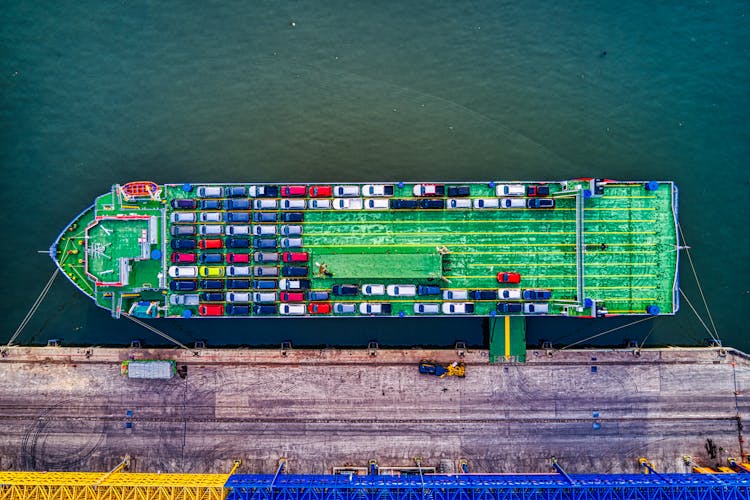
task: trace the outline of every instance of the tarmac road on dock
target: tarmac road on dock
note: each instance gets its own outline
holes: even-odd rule
[[[648,457],[660,471],[685,472],[682,455],[691,455],[698,464],[711,466],[741,452],[737,418],[750,419],[750,363],[732,351],[722,357],[716,349],[644,350],[638,358],[630,351],[564,351],[548,357],[544,351],[529,351],[527,365],[486,365],[486,351],[466,352],[467,378],[435,378],[417,373],[416,363],[422,356],[456,359],[454,351],[380,351],[372,358],[364,352],[295,350],[285,356],[269,351],[205,351],[198,357],[173,351],[142,351],[143,359],[178,357],[178,366],[188,366],[187,377],[168,380],[132,380],[121,376],[117,358],[126,359],[134,350],[97,349],[86,358],[80,350],[12,348],[0,362],[0,468],[8,470],[108,470],[128,454],[133,458],[132,471],[173,472],[225,472],[232,459],[243,459],[242,472],[272,472],[280,456],[289,459],[288,472],[329,472],[334,466],[363,465],[373,458],[382,466],[409,466],[420,456],[423,465],[453,472],[459,459],[467,459],[471,472],[547,472],[553,455],[568,472],[637,472],[637,458]],[[706,439],[716,444],[717,458],[708,457]]]

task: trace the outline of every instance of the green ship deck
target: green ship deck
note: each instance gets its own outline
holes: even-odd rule
[[[387,184],[393,196],[343,198],[371,200],[469,200],[470,208],[351,210],[306,208],[302,210],[252,209],[255,199],[271,200],[279,207],[281,197],[258,198],[246,194],[231,200],[249,200],[250,209],[231,212],[248,214],[250,222],[226,223],[228,197],[200,198],[198,189],[262,186],[280,190],[280,184],[154,185],[151,191],[124,197],[124,187],[116,185],[66,227],[49,252],[70,281],[116,317],[123,313],[141,317],[192,317],[208,315],[275,316],[298,313],[313,317],[310,302],[321,305],[324,317],[342,316],[334,305],[355,305],[354,312],[345,316],[369,316],[360,312],[363,302],[383,307],[388,316],[418,316],[417,305],[425,306],[430,315],[447,315],[444,304],[473,305],[473,316],[503,316],[500,303],[545,305],[548,315],[591,317],[610,315],[674,314],[677,309],[677,189],[673,182],[621,182],[586,179],[562,182],[546,182],[555,205],[553,209],[513,208],[473,208],[476,199],[498,199],[495,183],[445,183],[444,188],[467,186],[469,196],[414,197],[412,183]],[[273,226],[276,249],[253,249],[254,236],[235,236],[246,241],[250,248],[227,248],[227,226]],[[289,308],[278,285],[286,266],[307,267],[306,276],[288,278],[303,281],[304,300]],[[423,296],[363,295],[363,285],[427,285],[440,288],[440,294]],[[250,272],[263,265],[280,276],[229,276],[228,253],[249,255]],[[491,295],[501,289],[551,291],[550,300],[501,299]],[[170,267],[181,266],[199,275],[179,280],[193,283],[195,290],[171,291]],[[221,200],[222,210],[173,209],[173,199]],[[204,240],[220,240],[221,249],[172,250],[172,239]],[[283,225],[302,225],[302,248],[281,248]],[[250,293],[250,299],[233,308],[225,300],[208,302],[204,293]],[[252,223],[259,211],[281,219],[285,213],[302,213],[302,222]],[[489,297],[443,300],[444,291],[460,293],[489,291]],[[280,257],[284,251],[307,253],[308,263],[284,263]],[[253,262],[255,251],[275,253],[280,261],[268,263]],[[332,295],[333,285],[357,285],[356,295]],[[520,284],[497,282],[499,272],[521,273]],[[193,254],[198,262],[175,264],[170,260],[175,252]],[[261,304],[252,302],[255,292],[273,292],[275,300]],[[196,215],[194,223],[171,223],[175,213]],[[226,289],[230,279],[250,280],[248,289]],[[176,227],[192,226],[197,236],[171,236]],[[200,264],[202,254],[221,254],[222,263]],[[274,281],[276,288],[267,291],[254,288],[254,280]],[[203,224],[219,226],[219,236],[201,236]],[[309,201],[319,199],[338,203],[339,198],[311,198],[305,184],[305,196],[288,199]],[[307,301],[309,291],[329,292],[327,299]],[[524,194],[513,200],[529,200],[525,190],[540,183],[517,182],[512,185],[523,186]],[[204,213],[220,214],[221,222],[199,222]],[[204,290],[205,279],[221,282],[218,290]],[[532,315],[524,310],[513,315]]]

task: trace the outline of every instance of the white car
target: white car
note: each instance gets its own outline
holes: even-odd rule
[[[231,225],[226,227],[226,235],[250,235],[250,226]]]
[[[281,199],[281,208],[284,209],[291,210],[306,209],[306,201],[303,199]]]
[[[276,302],[277,296],[275,292],[255,292],[252,294],[253,302],[260,303],[271,303]]]
[[[273,199],[255,199],[253,205],[255,210],[273,209],[277,209],[277,200]]]
[[[219,212],[200,212],[200,222],[223,222],[223,214]]]
[[[381,184],[367,184],[362,186],[361,192],[362,196],[376,196],[380,197],[385,196],[393,196],[393,186],[389,186]]]
[[[452,290],[443,290],[442,295],[443,300],[468,300],[468,290],[462,289],[454,289]]]
[[[221,235],[223,231],[223,226],[219,225],[200,225],[199,228],[199,233],[203,235]]]
[[[389,314],[391,309],[390,304],[372,303],[365,303],[360,303],[359,308],[360,314],[366,315],[385,314]]]
[[[199,305],[199,294],[171,294],[170,297],[170,304],[175,305],[180,305],[195,306]]]
[[[437,314],[440,312],[440,308],[439,304],[433,303],[414,303],[413,309],[415,314]]]
[[[247,266],[226,266],[226,275],[229,276],[238,277],[251,276],[251,267]]]
[[[447,209],[462,209],[471,208],[471,200],[464,198],[456,198],[452,199],[447,199]]]
[[[335,198],[333,201],[333,205],[334,209],[345,210],[361,210],[363,207],[363,198]]]
[[[281,315],[305,315],[305,304],[290,304],[284,303],[279,306],[279,311]]]
[[[503,196],[525,196],[525,186],[521,184],[513,184],[509,185],[505,184],[500,184],[496,186],[496,196],[500,197]]]
[[[526,203],[525,199],[521,198],[503,198],[500,202],[500,208],[526,208]]]
[[[392,296],[416,296],[416,285],[402,285],[387,285],[387,295]]]
[[[309,201],[309,209],[331,209],[331,199],[313,199]]]
[[[256,197],[263,196],[267,193],[268,186],[260,186],[252,185],[248,187],[248,195],[251,197]]]
[[[196,220],[196,214],[192,212],[174,212],[171,216],[171,223],[194,223]]]
[[[279,281],[279,289],[288,291],[289,290],[299,290],[303,289],[303,284],[301,280],[289,279],[284,278]]]
[[[247,303],[251,302],[251,297],[250,293],[246,292],[230,292],[225,295],[226,302],[235,303]]]
[[[521,290],[512,288],[499,288],[498,291],[498,298],[503,300],[514,299],[521,299]]]
[[[381,198],[380,199],[376,198],[368,198],[364,200],[364,205],[366,209],[373,210],[387,210],[389,207],[389,200]]]
[[[475,209],[484,209],[499,208],[499,199],[495,198],[482,198],[473,200],[473,205]]]
[[[545,303],[526,303],[523,305],[524,313],[529,314],[547,314],[549,311],[549,304]]]
[[[201,186],[197,188],[197,196],[200,198],[219,198],[223,197],[222,187],[217,187]]]
[[[299,248],[303,247],[303,238],[282,238],[280,243],[282,248]]]
[[[198,274],[198,270],[197,266],[170,266],[168,272],[169,276],[173,278],[195,278]]]
[[[425,196],[438,196],[438,186],[434,184],[418,184],[413,187],[413,195],[418,197]]]
[[[364,284],[361,288],[363,295],[369,295],[367,296],[376,295],[385,295],[385,286],[381,284]]]
[[[303,232],[303,229],[301,225],[282,225],[280,233],[285,236],[301,236]]]
[[[333,191],[333,195],[337,197],[355,197],[360,195],[360,190],[359,186],[334,186]]]
[[[474,304],[465,302],[448,302],[442,304],[442,313],[452,315],[459,314],[470,314],[474,312]]]
[[[253,225],[253,234],[258,235],[276,235],[276,225]]]

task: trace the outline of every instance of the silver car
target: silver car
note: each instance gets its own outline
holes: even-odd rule
[[[231,235],[250,235],[250,226],[236,225],[231,225],[226,227],[226,234]]]
[[[174,305],[178,305],[195,306],[199,305],[199,294],[171,294],[170,297],[170,304]]]
[[[227,302],[236,303],[246,303],[251,302],[251,298],[250,293],[246,292],[228,292],[225,297]]]
[[[197,187],[197,196],[200,198],[221,198],[223,195],[221,187],[203,186]]]
[[[275,292],[253,292],[253,301],[256,303],[271,303],[276,302],[277,296]]]
[[[347,303],[335,303],[333,307],[333,312],[337,314],[351,314],[355,313],[356,309],[355,304]]]
[[[221,235],[223,231],[223,226],[219,225],[200,225],[199,228],[199,233],[203,235]]]
[[[196,217],[195,213],[191,212],[174,212],[171,216],[171,223],[192,223],[196,221]]]
[[[276,235],[276,225],[253,225],[253,234],[258,235]]]
[[[301,225],[283,225],[281,228],[281,234],[285,236],[299,236],[303,234],[303,229]]]
[[[458,289],[454,289],[452,290],[443,290],[442,295],[443,300],[468,300],[468,290]]]
[[[257,266],[253,268],[253,272],[254,276],[259,277],[274,277],[278,276],[278,267],[266,266]]]
[[[549,303],[524,303],[523,307],[524,309],[524,313],[529,314],[547,314],[549,311]]]
[[[306,203],[304,199],[282,199],[281,202],[281,209],[293,210],[306,209]]]
[[[300,248],[303,246],[303,242],[302,238],[283,238],[281,241],[281,246],[284,248]]]
[[[414,303],[413,309],[415,314],[437,314],[440,312],[440,308],[439,304],[433,303]]]
[[[255,199],[254,202],[254,207],[256,210],[271,209],[277,209],[277,200],[273,199]]]

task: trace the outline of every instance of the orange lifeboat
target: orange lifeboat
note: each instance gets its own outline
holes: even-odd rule
[[[138,198],[148,198],[155,199],[159,197],[160,191],[159,187],[156,183],[149,181],[137,181],[125,184],[120,189],[122,195],[126,200],[130,200]]]

